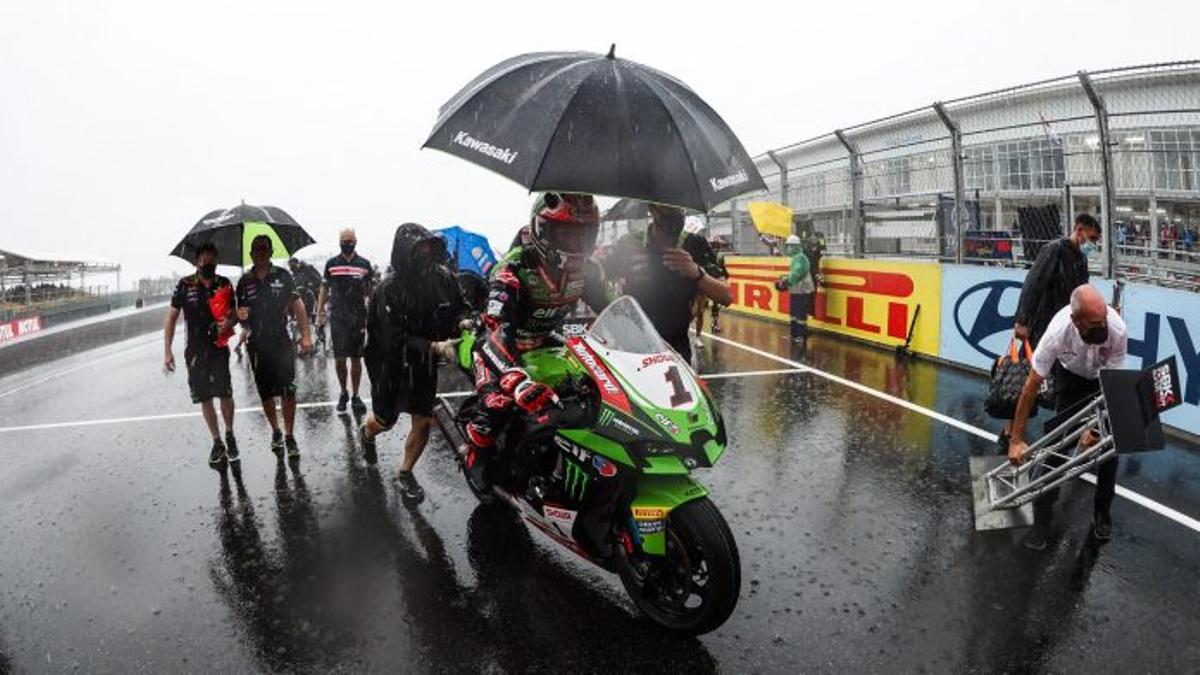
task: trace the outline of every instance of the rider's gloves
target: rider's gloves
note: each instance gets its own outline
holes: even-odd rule
[[[559,404],[558,398],[551,388],[543,384],[531,380],[526,372],[518,368],[503,371],[499,381],[501,389],[512,397],[516,404],[527,413],[534,414],[551,405]]]
[[[513,392],[513,398],[517,405],[528,414],[536,414],[551,405],[557,405],[559,401],[553,389],[544,384],[529,380],[525,380],[516,386]]]
[[[502,372],[499,381],[500,388],[507,394],[511,395],[519,384],[528,380],[528,374],[523,370],[519,368],[512,368]]]

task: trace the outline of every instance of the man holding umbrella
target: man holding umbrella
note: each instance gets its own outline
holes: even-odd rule
[[[231,386],[227,337],[233,325],[232,303],[226,304],[229,308],[220,318],[214,316],[211,300],[220,293],[228,294],[232,287],[228,278],[216,274],[217,247],[209,241],[194,249],[195,273],[179,280],[172,296],[164,329],[164,368],[169,372],[176,370],[172,346],[175,327],[181,312],[185,317],[187,336],[184,355],[192,401],[201,405],[202,415],[213,439],[209,460],[210,465],[217,466],[227,459],[232,463],[239,462],[239,453],[233,430],[234,406]],[[213,402],[214,398],[219,399],[226,430],[225,441],[221,440],[217,416]]]
[[[340,394],[336,409],[339,414],[346,414],[348,401],[352,405],[354,414],[360,416],[366,413],[366,406],[359,396],[367,311],[367,300],[373,287],[373,267],[369,261],[356,253],[357,238],[354,229],[346,228],[339,233],[340,254],[329,259],[324,268],[324,280],[317,303],[317,325],[322,331],[326,320],[325,309],[326,300],[330,300],[331,310],[330,337],[334,355],[335,369],[340,387]],[[352,396],[347,390],[347,360],[349,360],[349,374]]]
[[[687,331],[692,319],[693,298],[699,295],[720,304],[731,304],[733,297],[725,272],[711,246],[703,236],[684,231],[684,212],[676,207],[654,204],[650,206],[651,222],[645,233],[630,233],[621,238],[605,261],[605,278],[622,285],[623,292],[635,298],[641,305],[665,341],[689,363],[693,354]]]
[[[295,394],[295,348],[288,336],[287,327],[289,309],[295,318],[301,331],[300,352],[305,354],[312,345],[306,309],[298,294],[291,274],[286,270],[271,264],[273,245],[269,236],[261,235],[254,238],[251,244],[252,269],[242,276],[237,285],[238,317],[249,329],[248,348],[252,369],[264,412],[272,428],[272,450],[281,453],[286,446],[288,458],[296,458],[301,453],[293,434],[296,405]],[[275,402],[276,397],[281,397],[284,428],[281,432]]]

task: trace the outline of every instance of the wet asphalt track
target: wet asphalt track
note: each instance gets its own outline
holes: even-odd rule
[[[352,425],[325,404],[337,390],[331,364],[317,360],[301,364],[298,432],[304,456],[295,468],[276,463],[262,415],[242,412],[236,422],[244,457],[240,477],[208,469],[206,432],[189,401],[184,373],[162,376],[158,336],[146,336],[0,379],[0,671],[156,672],[194,671],[589,672],[1198,672],[1200,664],[1200,534],[1120,497],[1114,507],[1116,537],[1099,548],[1086,537],[1092,487],[1078,481],[1063,492],[1054,545],[1039,555],[1016,547],[1019,532],[973,533],[966,457],[991,451],[986,441],[960,429],[809,373],[753,374],[710,381],[730,425],[731,451],[703,478],[736,534],[743,564],[742,600],[726,626],[699,639],[674,638],[635,616],[616,581],[558,549],[502,512],[475,507],[445,447],[435,440],[417,471],[429,498],[414,510],[401,503],[390,481],[404,435],[402,427],[382,441],[380,468],[367,468],[351,438]],[[799,353],[782,341],[782,327],[729,316],[726,337],[792,358],[985,428],[978,377],[926,363],[899,364],[886,352],[817,336]],[[1176,448],[1124,460],[1118,483],[1193,517],[1200,516],[1200,462],[1195,450]],[[705,339],[701,373],[746,373],[787,367],[734,346]],[[238,407],[256,405],[247,369],[234,366]],[[106,424],[12,429],[110,418],[137,418]],[[443,390],[462,390],[465,382],[444,376]]]

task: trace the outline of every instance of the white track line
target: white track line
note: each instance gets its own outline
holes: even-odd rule
[[[761,376],[783,374],[795,374],[807,371],[800,369],[793,368],[791,369],[783,369],[752,371],[723,373],[706,374],[698,375],[698,379],[710,380],[742,377]]]
[[[984,439],[993,440],[997,439],[997,434],[972,425],[930,409],[861,384],[801,363],[719,336],[705,332],[704,336],[805,372],[824,378],[927,416]],[[1186,527],[1196,532],[1200,532],[1200,521],[1133,491],[1117,485],[1116,494]],[[1086,472],[1079,477],[1095,485],[1095,475]]]
[[[0,427],[0,433],[12,433],[17,432],[94,426],[144,422],[197,417],[202,414],[198,411],[143,416],[97,419],[47,423],[7,427]],[[699,376],[704,379],[718,379],[794,373],[802,372],[796,368],[785,370],[770,370],[712,374]],[[297,409],[323,408],[334,407],[337,401],[298,402]],[[475,392],[470,390],[442,393],[438,396],[446,398],[459,398],[469,396]],[[262,408],[256,406],[235,408],[235,413],[262,413]],[[370,402],[371,398],[364,398],[364,402]]]

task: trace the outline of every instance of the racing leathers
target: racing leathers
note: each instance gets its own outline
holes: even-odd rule
[[[486,309],[481,319],[480,336],[473,353],[475,385],[479,400],[476,410],[465,426],[469,443],[467,464],[470,469],[482,453],[486,456],[495,445],[497,435],[518,408],[534,414],[557,400],[549,387],[531,380],[521,367],[521,356],[528,351],[554,345],[550,334],[558,329],[582,298],[596,312],[606,304],[607,298],[599,265],[589,261],[579,270],[550,268],[533,245],[523,244],[514,247],[500,261],[492,272]]]

